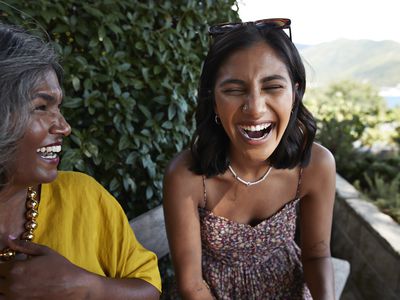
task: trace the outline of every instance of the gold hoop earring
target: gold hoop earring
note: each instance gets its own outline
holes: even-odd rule
[[[214,120],[217,125],[220,125],[221,124],[219,116],[216,114],[215,113],[215,117]]]

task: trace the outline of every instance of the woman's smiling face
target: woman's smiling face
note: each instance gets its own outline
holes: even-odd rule
[[[265,161],[277,147],[287,127],[291,115],[291,111],[294,99],[293,88],[285,63],[276,55],[274,50],[264,42],[259,42],[248,48],[240,50],[232,54],[222,65],[217,74],[214,91],[215,99],[215,112],[221,120],[222,125],[230,140],[230,158],[243,157],[255,161]]]
[[[30,119],[25,133],[18,146],[14,162],[10,171],[12,178],[13,184],[31,185],[54,181],[57,175],[57,167],[59,163],[59,155],[61,150],[63,137],[70,135],[71,127],[66,121],[60,111],[60,107],[62,100],[62,92],[56,75],[53,70],[49,70],[44,75],[32,92],[31,109]]]

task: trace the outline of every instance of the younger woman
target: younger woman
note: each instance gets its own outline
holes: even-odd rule
[[[284,29],[290,30],[290,19],[267,19],[254,22],[215,25],[209,29],[213,40],[204,63],[200,81],[198,104],[196,115],[197,126],[190,149],[182,152],[172,160],[165,174],[164,191],[164,205],[167,231],[179,289],[183,299],[312,299],[334,299],[333,276],[330,253],[330,237],[335,188],[335,160],[328,150],[313,142],[316,129],[314,119],[304,106],[302,100],[306,85],[305,70],[298,52]],[[296,208],[300,206],[300,249],[295,241]]]

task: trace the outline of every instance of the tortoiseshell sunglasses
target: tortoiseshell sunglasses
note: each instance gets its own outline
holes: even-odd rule
[[[292,20],[285,18],[270,18],[268,19],[264,19],[251,22],[244,22],[222,23],[210,26],[208,30],[209,34],[214,37],[228,32],[232,30],[241,26],[249,25],[253,25],[260,29],[270,28],[277,29],[289,29],[289,37],[292,42],[291,28],[290,25]]]

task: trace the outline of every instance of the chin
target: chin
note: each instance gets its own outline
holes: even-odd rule
[[[251,151],[248,155],[248,156],[251,160],[260,162],[264,162],[269,159],[269,158],[273,152],[274,151],[267,150],[265,151],[255,151],[251,153]]]
[[[52,182],[56,179],[58,174],[58,170],[54,170],[56,171],[48,171],[44,173],[42,173],[39,177],[38,175],[39,183],[48,183]]]

